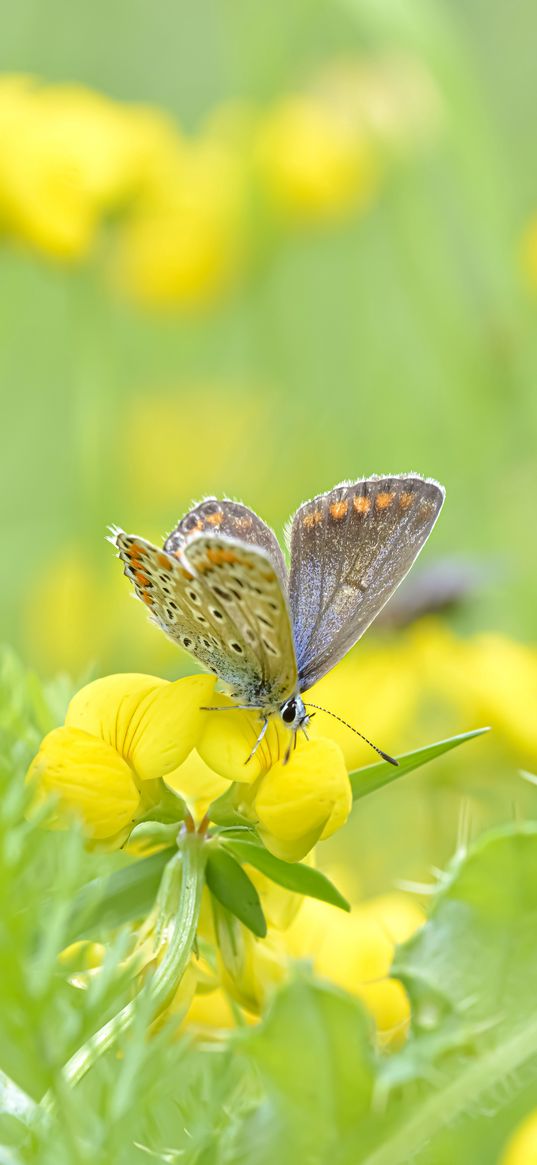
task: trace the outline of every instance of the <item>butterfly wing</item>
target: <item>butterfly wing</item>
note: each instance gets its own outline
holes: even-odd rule
[[[266,553],[214,535],[193,537],[179,558],[136,536],[128,535],[116,528],[112,538],[136,594],[146,606],[153,621],[178,645],[190,652],[205,667],[231,686],[234,696],[242,703],[264,708],[281,703],[295,689],[297,673],[287,603],[276,569]],[[279,670],[280,659],[287,664]]]
[[[358,640],[388,600],[409,570],[432,530],[444,501],[445,491],[437,482],[413,474],[390,477],[375,477],[341,485],[301,506],[293,518],[290,533],[291,568],[289,585],[291,614],[294,631],[300,690],[304,692],[337,663]]]
[[[297,669],[292,631],[287,599],[274,559],[263,549],[229,537],[201,534],[192,538],[183,551],[183,559],[201,585],[209,589],[212,599],[235,630],[234,640],[226,642],[230,668],[240,670],[240,694],[236,677],[228,680],[241,701],[267,710],[276,708],[296,690]],[[254,656],[255,667],[245,663]]]
[[[187,541],[199,534],[218,534],[264,550],[273,563],[286,589],[287,586],[287,570],[284,558],[275,534],[253,511],[241,503],[235,502],[228,499],[219,500],[210,496],[192,508],[180,521],[164,543],[164,550],[173,554],[182,553]]]

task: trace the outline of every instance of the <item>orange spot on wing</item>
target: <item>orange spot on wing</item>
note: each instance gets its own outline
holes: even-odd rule
[[[399,505],[402,510],[408,509],[412,505],[414,498],[414,494],[411,492],[403,492],[399,499]]]
[[[375,505],[378,510],[384,510],[390,507],[395,497],[395,491],[390,492],[382,492],[378,494],[375,500]]]
[[[160,566],[164,569],[169,570],[170,565],[169,560],[167,556],[163,554],[159,554],[157,557],[157,561]]]
[[[353,506],[355,511],[360,514],[367,514],[371,507],[371,502],[368,496],[356,494],[353,499]]]
[[[336,520],[340,520],[344,518],[348,511],[348,500],[341,500],[330,504],[329,510],[331,517]]]
[[[138,585],[142,589],[148,586],[149,580],[147,576],[140,571],[136,571],[134,576]]]
[[[128,557],[132,560],[134,564],[145,556],[145,549],[136,544],[133,544],[127,548],[126,553]]]
[[[303,524],[306,529],[311,529],[318,525],[322,520],[323,515],[321,510],[317,509],[306,513],[303,518]]]
[[[232,549],[222,548],[212,548],[212,547],[207,550],[207,556],[211,563],[215,565],[220,565],[226,563],[231,563],[231,564],[239,562],[239,559]]]

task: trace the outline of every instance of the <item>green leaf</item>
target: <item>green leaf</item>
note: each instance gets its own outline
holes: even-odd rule
[[[212,849],[207,861],[206,872],[207,885],[215,898],[251,930],[257,937],[265,937],[267,930],[266,923],[257,890],[241,866],[227,850],[220,847]]]
[[[249,823],[236,809],[237,786],[234,782],[223,794],[212,803],[208,810],[208,815],[211,821],[220,826],[235,826],[248,825]]]
[[[333,884],[321,871],[300,863],[289,863],[273,855],[261,845],[249,840],[243,840],[235,837],[231,840],[225,840],[226,848],[230,849],[241,862],[247,862],[275,882],[294,892],[329,903],[346,911],[350,911],[350,905]]]
[[[154,903],[164,868],[177,849],[173,845],[140,860],[136,860],[123,869],[91,881],[80,890],[74,900],[68,925],[68,943],[81,938],[89,938],[146,915]]]
[[[385,760],[361,768],[350,774],[351,783],[354,801],[362,798],[418,768],[439,756],[478,736],[491,730],[487,727],[477,729],[467,732],[405,754],[399,757],[397,768]]]
[[[371,1044],[371,1025],[363,1007],[349,996],[330,985],[317,983],[298,974],[276,994],[262,1024],[257,1029],[251,1029],[240,1038],[239,1047],[258,1068],[268,1097],[264,1107],[261,1138],[258,1114],[244,1122],[239,1143],[238,1160],[250,1160],[248,1145],[256,1144],[255,1165],[271,1165],[276,1160],[283,1165],[294,1165],[298,1162],[327,1165],[330,1160],[341,1161],[342,1137],[366,1118],[370,1108],[374,1082],[374,1057]]]
[[[466,1146],[465,1122],[507,1104],[516,1092],[516,1081],[524,1080],[524,1088],[537,1095],[537,1014],[535,1010],[535,984],[537,976],[537,824],[508,825],[483,836],[466,855],[455,862],[434,903],[429,922],[397,951],[392,972],[402,980],[410,998],[412,1011],[412,1034],[404,1050],[385,1063],[377,1085],[393,1121],[386,1120],[376,1148],[362,1160],[369,1165],[404,1165],[414,1158],[428,1162],[461,1159],[461,1150],[445,1151],[447,1125],[460,1125],[460,1146]],[[496,1153],[479,1159],[496,1160]]]

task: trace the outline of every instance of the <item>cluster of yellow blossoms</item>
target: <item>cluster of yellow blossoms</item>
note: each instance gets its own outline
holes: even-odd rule
[[[260,726],[255,716],[245,713],[207,712],[204,705],[227,705],[228,698],[214,692],[214,677],[199,675],[169,682],[156,677],[126,674],[99,679],[80,690],[69,705],[64,725],[47,734],[28,772],[38,801],[53,796],[52,824],[61,827],[76,815],[82,818],[90,844],[112,848],[126,844],[133,828],[160,804],[164,786],[180,794],[198,822],[215,799],[237,782],[240,793],[235,801],[246,820],[252,821],[270,852],[291,861],[306,857],[318,840],[330,836],[347,820],[352,800],[348,772],[361,745],[350,733],[343,746],[338,723],[327,718],[309,742],[300,738],[285,768],[282,761],[289,731],[272,724],[256,755],[244,764]],[[404,940],[423,920],[419,906],[399,893],[356,906],[350,917],[328,905],[290,893],[247,865],[246,870],[257,888],[268,925],[267,937],[260,940],[238,922],[232,971],[220,951],[206,890],[199,931],[201,946],[168,1011],[204,1035],[233,1025],[239,1016],[248,1023],[262,1012],[272,990],[289,974],[294,958],[313,960],[314,969],[362,998],[374,1016],[381,1042],[395,1044],[404,1037],[410,1009],[402,985],[388,978],[395,942]],[[76,984],[84,985],[88,974],[98,973],[102,954],[93,944],[78,944],[67,954]],[[145,949],[154,957],[144,928],[134,937],[133,963],[138,974]],[[212,953],[212,961],[203,956],[204,944]]]
[[[239,279],[266,227],[274,236],[274,224],[323,223],[355,213],[368,204],[379,181],[388,149],[405,142],[423,119],[423,106],[435,105],[427,81],[411,62],[400,61],[376,69],[359,63],[335,70],[306,93],[285,97],[265,111],[243,104],[220,107],[194,136],[186,136],[171,117],[156,109],[119,103],[78,85],[43,86],[25,77],[7,76],[0,80],[0,232],[60,262],[85,261],[92,253],[100,259],[111,281],[125,293],[147,305],[189,307],[210,302]],[[107,223],[113,226],[105,247],[100,246]]]
[[[113,848],[124,844],[133,828],[157,805],[162,795],[162,781],[183,796],[195,818],[202,818],[210,804],[235,781],[242,791],[237,803],[242,814],[256,826],[268,850],[291,862],[303,858],[320,838],[328,837],[346,821],[352,805],[351,789],[343,751],[334,740],[322,735],[309,741],[299,740],[287,766],[282,763],[290,732],[272,722],[264,740],[248,764],[244,764],[260,729],[257,717],[234,709],[232,713],[204,711],[205,706],[233,705],[227,697],[214,693],[214,677],[198,675],[171,682],[155,677],[125,674],[97,680],[82,689],[70,703],[64,726],[52,731],[45,738],[29,772],[41,798],[56,794],[58,824],[71,812],[82,816],[89,838]]]
[[[172,682],[138,674],[109,676],[87,685],[71,701],[64,724],[47,735],[29,771],[38,799],[53,794],[56,824],[63,825],[74,815],[82,816],[91,845],[114,848],[127,844],[132,829],[145,818],[156,817],[164,792],[180,794],[198,823],[212,803],[235,784],[235,803],[246,821],[255,826],[266,847],[279,858],[311,861],[313,847],[344,824],[352,807],[349,772],[372,759],[366,745],[339,723],[319,713],[311,725],[311,741],[300,740],[286,767],[281,764],[289,733],[273,724],[254,759],[244,765],[260,725],[254,714],[204,711],[205,705],[228,704],[227,697],[214,692],[214,677],[196,675]],[[267,937],[259,940],[239,922],[232,972],[220,952],[208,901],[202,911],[200,950],[171,1007],[180,1020],[204,1032],[229,1027],[240,1016],[248,1022],[262,1011],[273,988],[288,975],[294,959],[311,960],[317,972],[362,998],[375,1019],[380,1041],[391,1046],[404,1038],[410,1010],[402,985],[388,977],[395,944],[405,939],[424,921],[420,906],[399,892],[355,903],[350,916],[328,905],[287,892],[247,865],[246,871],[257,888],[268,925]],[[537,653],[498,635],[483,635],[462,641],[435,620],[424,620],[388,646],[373,642],[361,648],[359,660],[351,655],[312,690],[312,699],[354,722],[358,721],[384,745],[399,750],[417,745],[420,693],[436,693],[448,730],[488,721],[495,728],[484,748],[503,752],[512,767],[536,768],[537,734],[528,706],[537,696]],[[345,876],[338,870],[335,882],[345,891]],[[204,943],[213,956],[204,958]]]

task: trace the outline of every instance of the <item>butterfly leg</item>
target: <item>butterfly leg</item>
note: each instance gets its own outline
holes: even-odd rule
[[[266,733],[269,724],[268,718],[265,718],[260,732],[249,755],[246,760],[244,764],[248,764],[255,754],[263,739]]]

